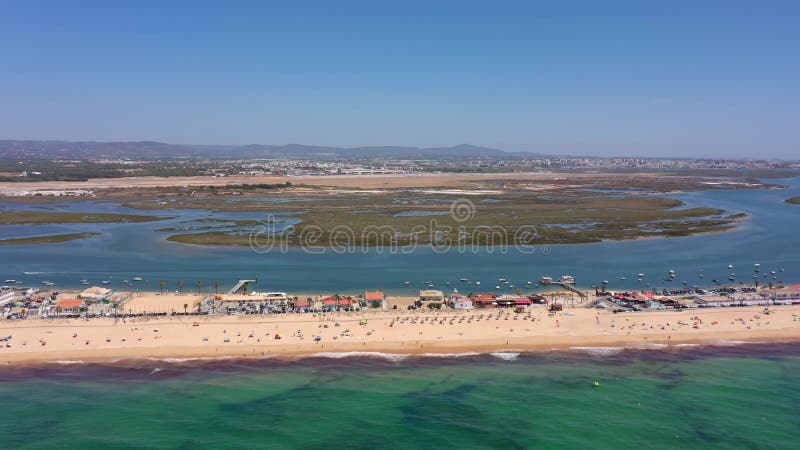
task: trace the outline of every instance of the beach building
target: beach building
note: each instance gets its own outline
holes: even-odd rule
[[[430,308],[440,308],[444,305],[445,301],[445,297],[443,292],[439,290],[421,290],[419,293],[419,298],[417,302],[418,306],[426,305]]]
[[[308,312],[310,311],[312,306],[311,301],[307,300],[299,299],[293,302],[293,310],[296,312]]]
[[[475,295],[472,299],[473,303],[476,308],[483,308],[492,307],[496,306],[496,296],[491,293],[486,293],[484,294],[479,294]]]
[[[60,299],[57,304],[57,313],[59,316],[63,316],[80,315],[80,309],[83,303],[82,299]]]
[[[0,296],[0,307],[10,304],[14,303],[17,299],[22,298],[18,296],[16,292],[7,292],[1,295]]]
[[[321,302],[322,310],[326,312],[338,311],[339,304],[338,300],[336,296],[328,296],[330,297],[323,298]]]
[[[447,304],[450,308],[457,309],[468,310],[474,308],[472,301],[469,297],[462,295],[456,291],[455,291],[448,296]]]
[[[338,302],[339,310],[354,310],[358,309],[356,302],[351,298],[353,297],[339,297]]]
[[[209,311],[210,306],[212,311],[224,313],[242,313],[249,314],[276,311],[276,310],[285,311],[290,305],[289,296],[284,292],[253,292],[249,294],[221,294],[213,296],[213,300],[211,306],[208,302],[204,302],[203,307],[204,311]]]
[[[547,302],[547,298],[539,294],[532,294],[527,297],[531,302],[533,304],[546,304]]]
[[[768,290],[770,296],[776,304],[796,304],[800,303],[800,284],[787,287]]]
[[[765,306],[771,304],[772,302],[770,298],[759,295],[742,295],[738,296],[724,295],[707,295],[703,296],[692,296],[691,299],[697,307],[717,307],[740,306]]]
[[[95,286],[86,289],[79,294],[77,298],[90,302],[98,302],[107,301],[111,296],[113,292],[111,289]]]
[[[380,302],[381,308],[386,308],[386,302],[384,293],[381,291],[366,291],[364,295],[364,299],[367,307],[371,306],[372,302]]]
[[[501,295],[495,299],[496,306],[506,307],[510,307],[521,306],[526,307],[531,306],[532,302],[529,298],[523,296],[511,295]]]

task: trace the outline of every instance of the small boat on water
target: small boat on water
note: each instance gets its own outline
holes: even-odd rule
[[[498,290],[502,289],[501,288],[498,284],[495,289]]]
[[[480,281],[476,281],[475,283],[476,285],[480,285]]]
[[[500,278],[499,277],[498,282],[502,283],[506,283],[508,282],[506,278]]]
[[[621,277],[620,280],[623,281],[627,280],[627,277]]]
[[[645,274],[643,273],[639,273],[638,276],[638,278],[644,278]]]
[[[135,282],[141,281],[144,280],[140,277],[134,277],[131,279]]]
[[[6,281],[5,279],[5,284],[12,284],[16,283],[16,280],[12,279],[7,279]]]
[[[728,267],[728,269],[732,269],[734,268],[733,264],[729,264]]]
[[[460,278],[460,281],[463,282],[468,282],[471,280],[468,278]]]
[[[404,284],[406,285],[408,285],[412,282],[408,281],[405,281]]]
[[[107,280],[102,280],[101,283],[104,284],[108,284],[111,282]]]
[[[83,281],[82,280],[81,285],[85,286],[89,286],[91,284],[87,281]]]

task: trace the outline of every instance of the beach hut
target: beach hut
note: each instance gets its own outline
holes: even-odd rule
[[[375,302],[379,302],[381,308],[386,309],[385,298],[383,291],[366,291],[364,295],[364,299],[368,308]]]
[[[352,310],[357,308],[356,302],[351,297],[347,296],[349,297],[340,297],[338,301],[338,305],[340,310]]]
[[[339,303],[338,299],[334,296],[330,296],[322,299],[322,310],[328,312],[335,311],[338,309]]]
[[[307,300],[298,300],[294,302],[294,308],[295,312],[308,312],[311,306],[311,302]]]

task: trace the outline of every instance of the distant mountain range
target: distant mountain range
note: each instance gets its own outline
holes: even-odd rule
[[[335,159],[379,158],[414,159],[440,159],[485,158],[498,159],[542,156],[534,153],[512,152],[465,144],[448,147],[421,148],[415,147],[392,146],[359,147],[349,148],[292,144],[278,146],[257,144],[236,146],[214,145],[185,145],[171,144],[153,141],[138,141],[124,142],[5,140],[0,140],[0,157],[11,158],[49,158],[82,159],[120,158],[135,159],[180,158],[296,158]]]

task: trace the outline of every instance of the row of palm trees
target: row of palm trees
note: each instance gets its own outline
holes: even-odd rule
[[[166,281],[162,279],[159,281],[160,291],[163,296],[165,291]],[[184,281],[182,280],[177,280],[178,293],[183,293]],[[203,284],[202,280],[197,280],[196,284],[197,288],[197,293],[200,294],[202,289]],[[214,293],[216,294],[218,293],[219,281],[215,280],[213,281]]]

